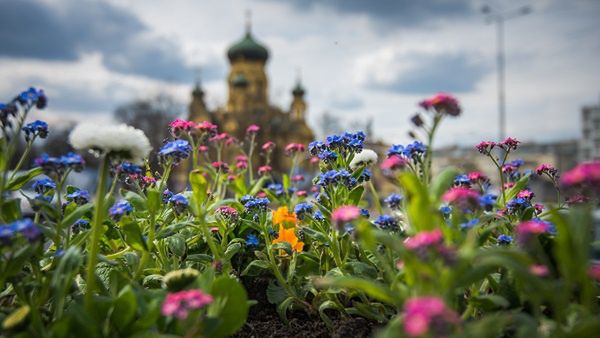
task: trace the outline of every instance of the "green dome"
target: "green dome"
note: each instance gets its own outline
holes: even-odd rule
[[[246,77],[243,74],[239,73],[238,73],[232,81],[233,86],[238,87],[244,87],[248,85],[248,81]]]
[[[266,61],[269,55],[268,50],[263,46],[254,40],[250,32],[247,32],[243,39],[231,46],[228,50],[227,55],[230,61],[233,61],[239,57],[243,57],[244,59]]]

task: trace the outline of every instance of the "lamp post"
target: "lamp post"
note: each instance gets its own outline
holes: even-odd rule
[[[486,21],[488,24],[495,23],[496,27],[497,66],[498,107],[499,119],[499,141],[503,140],[506,135],[506,111],[505,78],[504,36],[504,25],[505,21],[531,13],[531,7],[526,5],[518,8],[506,11],[499,11],[488,5],[482,6],[482,12],[486,17]]]

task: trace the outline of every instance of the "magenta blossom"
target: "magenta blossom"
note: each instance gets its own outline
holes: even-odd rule
[[[412,250],[417,250],[426,249],[432,247],[437,246],[443,242],[443,237],[442,233],[440,229],[436,229],[431,231],[423,231],[416,234],[415,236],[409,237],[404,241],[404,245],[407,249]]]
[[[527,190],[522,190],[518,192],[517,197],[520,198],[524,198],[528,200],[531,200],[535,195],[532,191],[525,189]]]
[[[238,212],[235,208],[228,206],[219,206],[221,207],[217,208],[216,213],[229,220],[236,220],[238,217]]]
[[[546,222],[537,219],[522,222],[516,226],[516,232],[518,236],[522,242],[526,241],[533,236],[541,234],[547,233],[551,230],[550,223]]]
[[[213,302],[213,298],[211,295],[203,293],[200,289],[196,290],[186,290],[167,294],[162,306],[162,314],[165,316],[173,316],[181,320],[186,319],[190,311],[199,309]]]
[[[404,330],[409,337],[417,337],[422,336],[430,332],[435,336],[446,336],[449,332],[438,332],[440,329],[445,330],[451,329],[448,324],[454,325],[460,322],[458,314],[453,310],[448,308],[440,298],[430,296],[412,298],[406,301],[404,305]]]
[[[270,141],[268,141],[264,143],[261,148],[262,148],[263,151],[268,151],[266,152],[272,151],[275,147],[276,146],[274,142]]]
[[[268,165],[263,165],[258,168],[258,174],[262,176],[263,175],[269,174],[272,170],[272,167]]]
[[[545,173],[546,173],[551,176],[555,176],[557,174],[558,170],[551,165],[549,164],[540,164],[535,170],[537,174],[537,175],[541,175]]]
[[[297,196],[300,197],[306,197],[307,195],[307,191],[305,190],[298,190],[296,193]]]
[[[505,147],[507,151],[508,150],[513,149],[511,150],[517,149],[518,144],[521,143],[521,142],[514,138],[508,137],[503,141],[499,143],[499,145]]]
[[[290,143],[285,147],[285,151],[286,155],[290,156],[298,152],[303,152],[305,151],[305,147],[303,144],[297,143]]]
[[[549,270],[547,266],[543,265],[534,264],[529,267],[529,272],[534,275],[540,277],[544,277],[549,275]]]
[[[408,161],[406,158],[400,156],[394,155],[392,155],[383,161],[380,167],[383,171],[392,171],[404,168],[407,165]]]
[[[291,177],[292,182],[296,182],[295,183],[304,181],[305,179],[305,177],[303,175],[299,174],[300,175],[295,175]]]
[[[479,205],[479,198],[480,196],[478,192],[469,188],[465,187],[453,187],[444,194],[442,198],[445,202],[455,205],[464,211],[477,209]]]
[[[224,141],[228,139],[229,137],[230,136],[226,133],[219,133],[209,139],[210,142],[215,142]]]
[[[255,134],[259,132],[260,131],[260,127],[258,125],[252,124],[251,125],[247,127],[246,132],[248,134]]]
[[[204,153],[208,152],[209,149],[208,146],[204,145],[200,145],[198,146],[198,150],[200,153]]]
[[[488,179],[484,174],[478,171],[475,171],[471,172],[467,175],[470,181],[474,182],[479,181],[484,182],[482,181],[487,181]]]
[[[457,116],[461,114],[461,109],[458,100],[452,96],[448,94],[444,93],[438,93],[432,97],[424,100],[418,104],[423,108],[428,110],[434,108],[437,112],[448,115],[453,116]]]
[[[169,127],[171,128],[171,133],[176,134],[182,131],[188,131],[192,129],[196,126],[194,122],[181,119],[178,118],[169,123]]]
[[[345,206],[341,206],[334,210],[332,214],[332,218],[333,222],[338,223],[345,223],[350,222],[356,219],[360,216],[360,210],[358,207],[351,205],[347,205]]]
[[[195,125],[195,129],[199,130],[204,133],[208,133],[211,137],[212,136],[218,133],[217,132],[218,127],[217,125],[207,121],[202,122]]]
[[[309,160],[310,164],[317,164],[321,161],[320,160],[318,156],[313,156],[312,158],[311,156]]]
[[[220,161],[216,161],[211,163],[211,166],[215,169],[221,172],[225,173],[229,172],[229,167],[227,163]]]
[[[495,143],[497,142],[489,141],[483,141],[479,143],[474,147],[481,153],[484,154],[489,154],[492,149],[499,144]]]
[[[600,281],[600,263],[592,263],[588,269],[588,275],[592,278],[598,281]]]
[[[574,168],[564,173],[561,179],[561,183],[566,186],[570,186],[587,185],[596,186],[600,185],[600,161],[592,162],[582,163],[578,165]]]

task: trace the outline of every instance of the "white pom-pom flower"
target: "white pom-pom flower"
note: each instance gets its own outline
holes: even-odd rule
[[[364,149],[359,153],[355,154],[350,164],[350,169],[355,170],[361,166],[368,166],[372,165],[376,163],[378,159],[378,156],[376,152],[370,149]]]
[[[74,148],[80,150],[89,149],[99,151],[105,154],[111,154],[125,160],[138,164],[143,163],[143,159],[147,157],[151,149],[150,143],[143,131],[124,124],[115,125],[79,124],[75,128],[71,133],[69,137],[69,141]]]

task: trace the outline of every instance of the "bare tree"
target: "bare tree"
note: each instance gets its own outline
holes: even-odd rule
[[[322,138],[326,137],[328,135],[341,133],[343,131],[343,127],[341,124],[341,120],[336,116],[327,111],[325,111],[320,115],[319,120],[319,124],[320,134]]]

